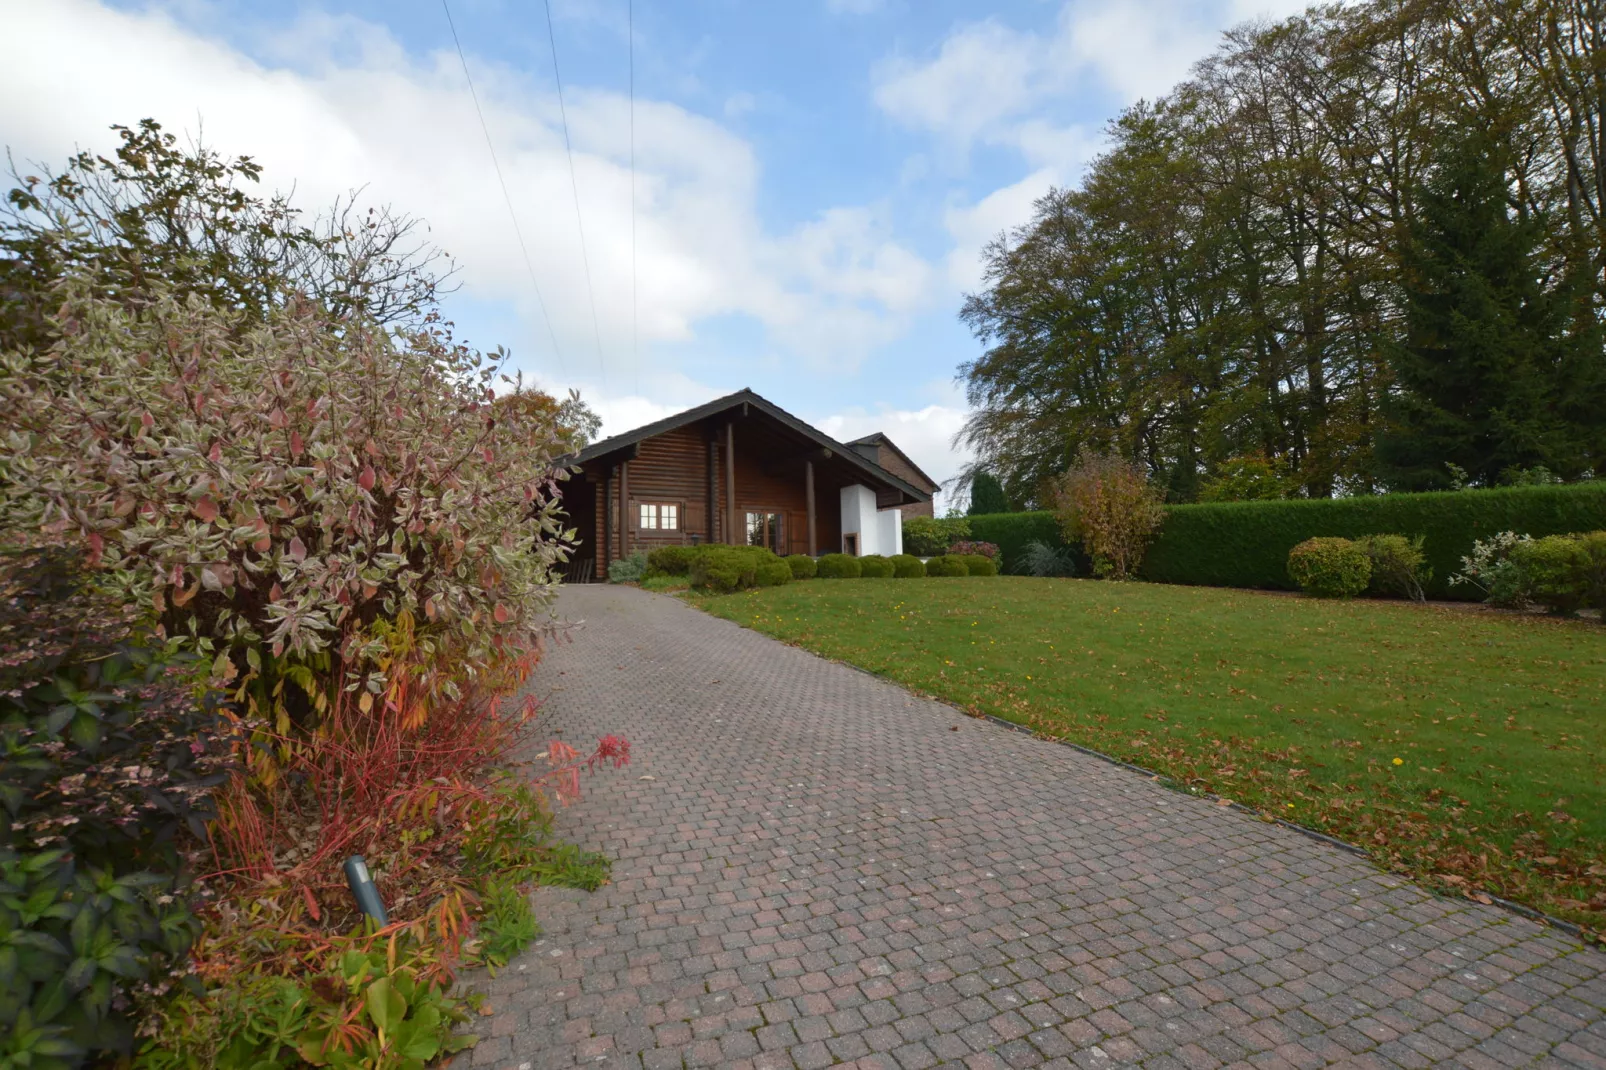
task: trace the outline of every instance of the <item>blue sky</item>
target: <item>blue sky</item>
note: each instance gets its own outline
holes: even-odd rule
[[[0,0],[9,39],[0,68],[0,139],[18,158],[58,161],[74,148],[107,145],[107,125],[152,116],[174,129],[197,129],[219,150],[258,156],[271,186],[296,189],[297,203],[312,211],[351,188],[429,220],[432,236],[458,260],[461,286],[447,308],[472,343],[511,348],[517,367],[551,389],[578,388],[615,432],[746,385],[841,438],[883,429],[940,480],[964,462],[949,444],[966,411],[954,371],[979,348],[956,316],[964,293],[978,285],[980,244],[1029,217],[1031,201],[1052,185],[1074,182],[1121,106],[1165,91],[1236,22],[1297,10],[1288,0],[1015,0],[984,5],[933,0],[635,0],[632,36],[627,0],[551,0],[571,152],[566,151],[545,12],[541,0],[453,0],[451,10],[531,259],[525,265],[439,0],[274,4],[236,0],[178,0],[172,3]],[[635,42],[634,170],[631,166],[629,44]]]

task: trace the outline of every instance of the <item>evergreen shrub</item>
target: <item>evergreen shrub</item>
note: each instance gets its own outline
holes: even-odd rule
[[[1316,537],[1301,543],[1290,551],[1287,567],[1289,574],[1305,593],[1321,597],[1348,598],[1365,592],[1371,577],[1371,561],[1363,544],[1347,539],[1332,537]]]
[[[814,558],[806,554],[793,554],[784,559],[791,571],[794,579],[799,580],[805,580],[815,578],[817,570],[817,564]]]
[[[858,578],[861,574],[861,558],[841,553],[834,553],[821,556],[817,562],[817,577],[822,578]]]
[[[894,575],[895,567],[890,559],[881,555],[865,555],[859,559],[861,576],[865,578],[889,578]]]
[[[926,575],[932,577],[954,577],[970,575],[970,571],[965,562],[957,557],[942,555],[930,559],[925,563]]]
[[[898,578],[923,578],[926,574],[926,569],[924,564],[919,558],[909,554],[894,555],[889,559],[893,566],[893,577]]]

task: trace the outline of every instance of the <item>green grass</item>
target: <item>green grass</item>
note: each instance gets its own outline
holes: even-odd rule
[[[1333,602],[1262,592],[1149,584],[1002,577],[911,580],[816,581],[693,601],[705,610],[823,655],[857,665],[974,712],[992,714],[1162,772],[1193,790],[1212,792],[1360,844],[1384,864],[1476,897],[1487,893],[1523,902],[1598,930],[1606,924],[1606,629],[1596,624],[1378,601]]]

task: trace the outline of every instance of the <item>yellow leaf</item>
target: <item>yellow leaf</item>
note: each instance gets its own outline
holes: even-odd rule
[[[373,697],[370,692],[364,691],[360,697],[358,703],[360,711],[366,714],[372,709]]]

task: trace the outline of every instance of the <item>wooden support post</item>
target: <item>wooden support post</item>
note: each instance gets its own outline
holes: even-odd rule
[[[738,545],[738,531],[735,480],[734,437],[734,424],[729,422],[726,426],[726,467],[725,476],[727,501],[728,541],[731,545]]]
[[[596,573],[599,579],[605,579],[612,553],[614,517],[613,504],[613,477],[611,470],[603,478],[603,491],[601,502],[603,517],[603,535],[601,548],[601,559],[597,562]]]
[[[817,551],[816,518],[816,502],[813,460],[807,460],[805,464],[805,478],[807,521],[807,551],[810,556],[814,556]]]
[[[628,473],[628,461],[622,461],[620,465],[620,504],[621,526],[620,541],[621,551],[620,555],[621,559],[629,557],[630,553],[630,541],[631,519],[629,512]]]
[[[706,444],[705,466],[706,470],[706,520],[707,528],[706,541],[711,544],[718,541],[718,489],[717,485],[718,445],[716,439],[710,438]]]

